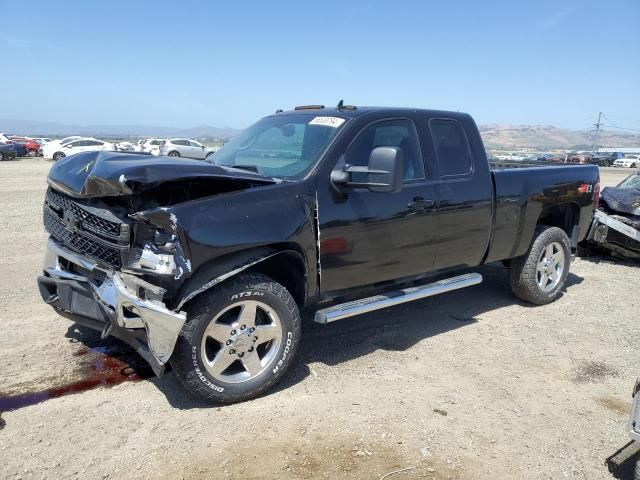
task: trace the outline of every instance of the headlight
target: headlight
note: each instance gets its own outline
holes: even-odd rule
[[[175,258],[173,254],[159,253],[154,252],[151,246],[145,245],[142,251],[139,263],[142,268],[149,269],[159,274],[167,274],[174,275],[176,272]]]

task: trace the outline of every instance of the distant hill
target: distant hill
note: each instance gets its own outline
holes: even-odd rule
[[[76,135],[122,137],[136,136],[181,137],[195,138],[204,137],[225,139],[234,136],[240,130],[229,127],[215,127],[207,125],[201,125],[190,128],[181,128],[141,125],[71,125],[48,122],[27,121],[10,119],[0,119],[0,132],[15,134],[37,136],[61,136]]]
[[[479,127],[481,135],[488,149],[530,149],[535,150],[558,149],[566,149],[587,150],[593,147],[595,130],[569,130],[547,125],[484,125]],[[634,134],[611,131],[605,129],[600,132],[597,146],[635,147],[640,145],[640,134]]]
[[[79,135],[126,138],[139,136],[178,137],[217,139],[227,139],[237,134],[240,130],[230,127],[215,127],[207,125],[201,125],[190,128],[179,128],[143,125],[70,125],[47,122],[24,121],[9,119],[0,119],[0,132],[37,136],[56,136]],[[594,130],[570,130],[547,125],[493,125],[481,125],[479,129],[487,148],[494,150],[527,149],[533,150],[566,149],[586,150],[592,148]],[[640,146],[640,134],[623,133],[604,129],[600,134],[598,144],[606,146],[632,147]]]

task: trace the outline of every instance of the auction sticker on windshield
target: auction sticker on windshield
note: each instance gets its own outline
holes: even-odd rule
[[[334,128],[338,128],[344,123],[345,119],[337,117],[319,116],[310,121],[308,125],[317,125],[328,126]]]

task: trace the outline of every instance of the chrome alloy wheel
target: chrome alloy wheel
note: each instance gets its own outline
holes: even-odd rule
[[[561,244],[557,242],[553,242],[546,247],[541,256],[537,265],[536,272],[536,280],[541,289],[546,292],[553,290],[560,282],[562,278],[565,266],[565,254]]]
[[[278,351],[282,341],[282,327],[280,319],[275,310],[263,302],[252,300],[245,300],[229,305],[214,317],[207,326],[202,337],[200,354],[205,368],[215,379],[227,383],[240,383],[254,378],[264,371],[274,358]]]

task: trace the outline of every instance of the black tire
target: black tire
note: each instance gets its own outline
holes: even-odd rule
[[[4,161],[5,159],[4,153],[2,152],[0,152],[0,161]]]
[[[62,152],[55,152],[52,157],[52,158],[54,161],[58,161],[63,159],[67,156]]]
[[[569,239],[565,232],[561,228],[540,226],[536,231],[536,236],[529,250],[524,256],[512,259],[511,270],[511,284],[513,295],[525,301],[537,305],[544,305],[552,302],[561,296],[563,287],[569,272],[571,257],[571,251]],[[546,250],[552,244],[559,245],[563,252],[562,271],[557,282],[553,282],[549,290],[545,290],[538,284],[538,266],[541,261]]]
[[[255,397],[267,391],[280,380],[292,363],[297,352],[301,334],[301,321],[298,308],[293,298],[283,286],[266,276],[259,274],[240,274],[193,301],[187,308],[187,320],[180,334],[171,359],[171,364],[179,380],[188,391],[201,398],[218,403],[232,403],[244,401]],[[207,328],[220,312],[242,300],[238,299],[258,301],[273,309],[277,315],[281,326],[281,341],[269,361],[255,377],[236,383],[225,382],[215,377],[208,371],[202,358],[203,340]],[[226,348],[220,344],[220,350]],[[257,346],[256,353],[261,349]]]
[[[603,165],[605,167],[609,167],[611,166],[611,162],[608,160],[604,160]]]
[[[175,151],[172,151],[168,153],[168,156],[171,157],[179,157],[181,156],[179,152]]]
[[[631,165],[630,168],[636,168],[637,166],[635,163]]]

